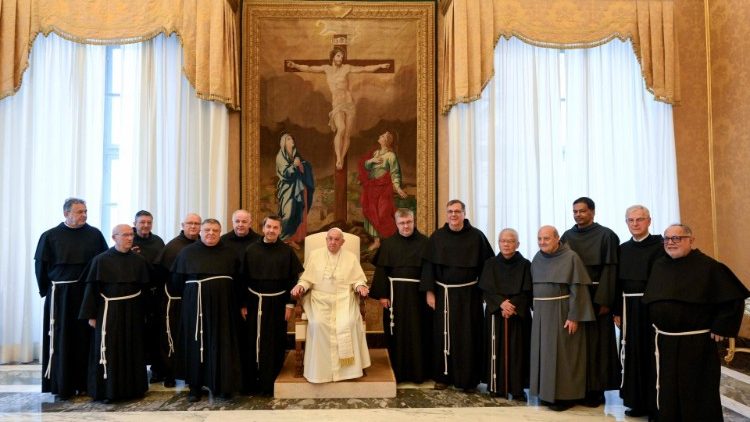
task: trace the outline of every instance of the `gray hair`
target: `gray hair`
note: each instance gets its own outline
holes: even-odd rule
[[[664,230],[666,234],[666,230],[672,227],[679,227],[681,228],[684,235],[693,237],[693,233],[692,230],[688,225],[680,223],[675,223],[670,225]]]
[[[635,211],[640,210],[644,212],[646,216],[646,217],[650,218],[650,212],[648,208],[642,205],[638,204],[630,206],[626,209],[625,218],[627,219],[629,214]]]
[[[63,209],[64,213],[66,212],[70,212],[72,208],[73,205],[78,204],[86,205],[86,203],[83,199],[72,197],[68,198],[64,201]]]
[[[498,241],[502,235],[502,234],[507,232],[512,234],[515,238],[517,242],[519,240],[519,236],[517,231],[515,229],[511,228],[505,228],[501,230],[498,235]]]

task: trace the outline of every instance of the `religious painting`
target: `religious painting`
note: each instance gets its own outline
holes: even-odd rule
[[[297,250],[303,250],[306,235],[336,227],[360,237],[364,259],[375,252],[381,240],[397,233],[393,215],[397,208],[410,208],[415,212],[417,227],[428,235],[435,227],[435,144],[434,2],[269,2],[251,1],[244,3],[243,17],[242,180],[243,204],[258,222],[266,215],[275,214],[282,218],[282,239]]]

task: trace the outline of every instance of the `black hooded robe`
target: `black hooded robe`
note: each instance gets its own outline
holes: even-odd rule
[[[653,412],[655,408],[655,381],[652,377],[654,357],[653,339],[654,335],[647,309],[641,302],[652,266],[656,259],[665,255],[661,235],[651,235],[638,242],[631,239],[621,245],[618,272],[617,298],[623,298],[618,300],[615,306],[614,314],[622,317],[621,330],[620,353],[621,359],[624,363],[620,396],[626,406],[639,412]]]
[[[245,287],[245,305],[248,311],[245,326],[249,347],[241,349],[247,362],[245,386],[264,395],[272,395],[275,381],[283,366],[285,357],[287,341],[287,321],[285,317],[287,305],[294,305],[290,293],[304,269],[293,249],[280,240],[273,243],[267,243],[261,240],[247,247],[243,257],[243,283]],[[259,315],[259,306],[262,298],[262,304]],[[260,325],[260,335],[257,334]]]
[[[86,391],[90,330],[88,324],[79,320],[78,316],[84,292],[84,284],[79,279],[88,264],[95,256],[108,249],[107,243],[99,230],[87,224],[79,228],[71,228],[60,222],[59,225],[43,233],[40,237],[34,257],[36,275],[40,296],[45,298],[42,358],[42,392],[49,392],[65,397]],[[50,367],[50,311],[52,304],[54,309],[53,351]],[[59,284],[53,287],[53,281],[77,281],[73,283]],[[54,290],[54,306],[51,299]]]
[[[184,379],[184,354],[181,347],[180,330],[182,301],[180,292],[174,290],[171,285],[171,268],[180,251],[187,246],[195,242],[184,235],[184,231],[181,230],[180,234],[165,245],[155,260],[154,265],[157,279],[154,284],[156,284],[156,292],[159,298],[158,318],[161,322],[158,341],[159,345],[159,353],[161,362],[159,366],[166,380]]]
[[[203,385],[216,395],[229,395],[239,391],[241,380],[240,361],[236,322],[239,311],[238,293],[240,264],[236,251],[222,242],[210,247],[199,240],[183,248],[178,255],[172,267],[172,291],[182,293],[182,307],[180,340],[185,359],[184,364],[185,380],[192,390],[199,390]]]
[[[160,354],[160,346],[159,341],[164,324],[164,319],[161,302],[164,295],[163,288],[158,281],[158,270],[153,266],[155,262],[165,245],[162,239],[152,232],[148,237],[140,237],[134,228],[133,252],[142,256],[150,266],[150,283],[148,287],[143,293],[143,299],[146,315],[146,335],[145,339],[146,355],[146,362],[151,365],[152,374],[160,377],[164,375],[163,363]]]
[[[419,290],[423,263],[422,258],[428,241],[427,237],[415,230],[411,236],[405,237],[397,233],[383,241],[372,261],[376,267],[369,297],[376,299],[390,299],[393,313],[387,308],[383,310],[383,327],[391,363],[397,382],[407,382],[421,383],[432,376],[432,359],[432,310],[427,306],[424,293]],[[416,282],[394,280],[390,282],[389,277],[416,280]],[[391,297],[391,282],[393,288]]]
[[[479,287],[483,292],[483,297],[486,304],[485,311],[485,330],[484,351],[485,371],[483,379],[487,384],[490,392],[502,397],[512,393],[514,399],[523,399],[524,390],[529,384],[529,360],[532,316],[531,312],[532,298],[532,282],[530,270],[531,263],[517,251],[511,258],[507,259],[500,254],[486,261],[479,282]],[[516,314],[507,319],[507,333],[505,320],[502,315],[501,305],[506,299],[515,306]],[[508,370],[507,378],[508,382],[507,390],[505,383],[505,350],[506,346],[508,354],[507,366]],[[505,338],[507,334],[507,346]]]
[[[463,389],[473,389],[480,383],[482,368],[482,332],[483,310],[481,292],[476,283],[486,260],[494,256],[494,252],[483,233],[470,225],[469,220],[465,218],[463,228],[458,231],[452,231],[447,223],[430,236],[424,258],[423,269],[419,291],[433,291],[435,296],[435,309],[433,320],[433,356],[434,372],[433,379],[437,382]],[[449,303],[448,310],[445,306],[445,302]],[[447,288],[443,286],[462,286]],[[461,285],[472,283],[466,287]]]
[[[86,287],[79,318],[88,324],[88,319],[96,319],[96,325],[92,339],[88,370],[88,394],[95,400],[123,400],[143,397],[148,388],[145,355],[145,332],[146,300],[145,295],[149,281],[149,267],[144,258],[132,252],[124,253],[112,248],[93,259],[86,276]]]
[[[657,374],[657,421],[719,421],[723,420],[719,389],[720,377],[720,362],[716,343],[710,336],[709,332],[684,335],[670,335],[665,333],[683,333],[706,330],[724,337],[735,337],[739,331],[744,309],[744,301],[750,294],[747,289],[728,267],[695,249],[683,258],[673,259],[668,256],[660,258],[653,265],[643,299],[656,330],[661,331],[655,341],[658,357],[656,362]]]

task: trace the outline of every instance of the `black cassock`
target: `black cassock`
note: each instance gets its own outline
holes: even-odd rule
[[[236,321],[239,310],[238,295],[241,290],[238,279],[240,264],[236,251],[222,242],[210,247],[198,240],[184,248],[178,255],[172,267],[172,287],[175,292],[182,292],[182,309],[180,338],[185,358],[185,380],[192,390],[197,390],[204,386],[208,387],[213,394],[232,394],[240,389],[241,377]]]
[[[164,295],[163,288],[157,280],[160,280],[158,268],[152,267],[165,245],[162,239],[157,235],[152,233],[146,238],[139,236],[134,228],[134,238],[132,251],[142,256],[150,266],[150,285],[143,292],[143,301],[145,306],[146,318],[146,335],[145,339],[146,351],[146,362],[151,365],[152,374],[157,374],[162,377],[164,371],[160,354],[159,340],[161,336],[161,332],[164,326],[164,318],[161,311],[162,307],[162,299]]]
[[[144,330],[145,322],[145,299],[144,294],[149,282],[149,267],[144,258],[132,252],[124,253],[112,248],[93,259],[86,276],[86,288],[79,318],[86,322],[90,319],[96,319],[96,326],[92,337],[88,371],[88,394],[95,400],[119,400],[143,397],[148,388],[145,358]]]
[[[651,235],[638,242],[631,239],[620,246],[620,254],[617,285],[617,297],[621,299],[616,302],[614,314],[622,317],[620,336],[620,358],[623,365],[623,376],[620,394],[626,406],[639,412],[652,412],[655,408],[655,381],[652,377],[654,358],[653,340],[654,335],[647,309],[641,302],[652,266],[656,259],[665,255],[662,235]]]
[[[531,323],[532,282],[530,270],[530,261],[517,252],[508,260],[500,254],[486,261],[478,283],[486,303],[485,314],[485,330],[484,353],[485,371],[483,379],[487,384],[489,391],[500,396],[512,394],[514,399],[522,399],[524,394],[523,389],[529,387]],[[506,332],[506,320],[502,315],[501,305],[506,299],[515,306],[516,314],[507,319],[507,335]],[[506,366],[507,368],[507,389],[506,386]],[[506,346],[507,348],[507,365],[506,362]]]
[[[92,258],[108,249],[107,243],[99,230],[87,224],[79,228],[69,228],[63,222],[44,233],[40,237],[34,258],[37,281],[40,296],[45,297],[42,360],[42,392],[49,392],[63,396],[70,396],[78,392],[86,391],[90,330],[87,323],[79,320],[78,316],[84,292],[84,283],[79,279]],[[54,328],[50,337],[50,312],[52,306],[54,313]],[[53,348],[50,366],[50,340],[51,336]]]
[[[180,328],[182,301],[180,291],[175,291],[170,282],[171,276],[171,268],[179,253],[183,248],[195,242],[184,235],[182,230],[179,235],[167,243],[155,259],[154,266],[156,279],[152,283],[156,288],[158,308],[156,319],[159,333],[158,339],[160,362],[158,366],[166,380],[184,379],[184,354],[180,344]]]
[[[599,316],[599,310],[603,305],[614,311],[617,301],[622,299],[616,296],[616,287],[619,244],[619,238],[612,230],[596,223],[580,229],[576,224],[564,233],[561,240],[577,253],[586,267],[592,283],[589,287],[592,302],[596,316],[596,321],[587,322],[583,324],[585,330],[587,343],[587,392],[594,392],[598,393],[619,388],[621,379],[621,369],[617,346],[617,342],[612,312]]]
[[[260,239],[262,236],[250,229],[247,235],[240,237],[232,230],[221,236],[221,241],[236,251],[239,260],[243,261],[246,248]],[[255,365],[255,360],[254,356],[247,353],[241,353],[240,356],[242,368],[242,375],[243,385],[241,389],[243,393],[250,393],[255,387],[255,382],[249,381],[256,376],[254,369]],[[242,320],[241,315],[237,315],[236,325],[238,328],[237,333],[240,350],[244,351],[255,347],[255,340],[247,335],[250,328],[247,320]],[[244,297],[244,292],[240,292],[242,297]]]
[[[432,376],[433,369],[432,332],[432,310],[427,306],[424,293],[419,290],[423,263],[422,258],[428,241],[427,237],[415,230],[411,236],[405,237],[398,233],[384,240],[372,261],[376,268],[369,296],[375,299],[389,299],[393,310],[386,308],[383,312],[383,327],[388,347],[390,360],[398,383],[406,381],[420,383]]]
[[[290,293],[304,269],[293,249],[281,241],[266,243],[261,240],[248,246],[243,257],[243,280],[246,287],[245,294],[245,305],[248,311],[246,325],[246,337],[249,341],[249,348],[242,348],[244,357],[247,362],[245,388],[266,395],[273,394],[274,381],[283,367],[287,342],[287,323],[285,316],[287,304],[293,304]]]
[[[435,296],[435,309],[433,320],[433,358],[434,368],[433,379],[437,382],[454,385],[459,388],[468,389],[475,388],[481,379],[483,350],[482,343],[483,309],[481,291],[477,285],[477,281],[486,260],[494,256],[494,252],[483,233],[470,225],[469,220],[465,218],[463,229],[452,232],[447,223],[430,236],[425,254],[420,287],[420,291],[433,291]]]
[[[655,345],[658,356],[656,364],[657,376],[657,420],[662,421],[722,421],[722,412],[719,389],[720,377],[720,362],[716,343],[710,336],[709,332],[726,337],[736,337],[741,323],[745,300],[750,294],[740,280],[723,264],[709,257],[696,249],[684,257],[676,259],[667,256],[658,259],[653,266],[643,300],[648,307],[649,314],[657,332]]]

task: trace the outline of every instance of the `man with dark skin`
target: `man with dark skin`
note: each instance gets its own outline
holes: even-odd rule
[[[597,407],[604,402],[604,390],[619,389],[621,371],[617,348],[612,310],[616,302],[616,286],[619,240],[616,234],[611,230],[594,222],[595,212],[595,202],[586,196],[575,200],[573,204],[573,216],[576,224],[564,233],[561,240],[577,253],[585,265],[592,283],[589,287],[592,303],[597,316],[596,320],[583,324],[587,341],[587,392],[583,404],[590,407]]]

